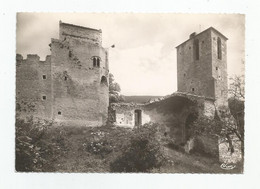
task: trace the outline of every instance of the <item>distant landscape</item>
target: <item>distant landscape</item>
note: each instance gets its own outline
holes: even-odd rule
[[[164,96],[123,96],[125,100],[126,103],[132,103],[130,102],[135,103],[145,103],[151,100],[152,100],[163,97]]]

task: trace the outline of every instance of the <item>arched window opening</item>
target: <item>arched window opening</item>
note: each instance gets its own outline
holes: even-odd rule
[[[217,43],[217,51],[218,59],[220,59],[221,61],[222,57],[222,53],[221,44],[221,40],[218,36]]]
[[[95,56],[93,59],[93,67],[96,67],[97,65],[97,60]]]
[[[199,41],[200,40],[196,39],[194,41],[194,54],[195,60],[199,60]]]
[[[104,76],[102,76],[101,80],[101,84],[108,86],[107,78]]]
[[[94,56],[96,57],[92,57],[93,63],[93,67],[100,67],[100,63],[101,61],[100,57],[98,57]]]

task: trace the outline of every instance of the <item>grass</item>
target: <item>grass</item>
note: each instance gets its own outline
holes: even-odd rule
[[[102,127],[59,127],[52,126],[45,132],[37,142],[37,144],[40,148],[40,154],[43,159],[40,172],[96,172],[111,172],[110,167],[110,163],[116,159],[121,153],[123,149],[129,141],[132,130],[125,128],[104,126]],[[163,149],[167,157],[166,163],[159,169],[154,169],[150,172],[171,173],[241,173],[241,166],[237,165],[233,170],[224,170],[220,168],[220,164],[217,159],[203,156],[199,154],[188,154],[176,149],[164,146]]]
[[[59,151],[52,156],[58,156],[58,158],[49,158],[52,162],[52,169],[45,169],[46,172],[52,171],[59,172],[110,172],[109,164],[120,152],[120,150],[125,142],[128,138],[129,129],[108,127],[93,127],[95,128],[87,127],[55,127],[50,129],[41,140],[43,140],[47,143],[56,143],[59,149]],[[96,145],[91,146],[91,143]],[[102,143],[102,145],[98,144]]]
[[[166,150],[168,154],[169,160],[173,162],[170,166],[161,167],[160,172],[165,173],[220,173],[224,174],[237,173],[241,173],[242,171],[242,166],[238,164],[234,169],[230,170],[225,170],[220,168],[220,164],[221,165],[218,161],[218,159],[206,156],[203,156],[199,154],[189,154],[179,151],[165,147],[165,151]]]

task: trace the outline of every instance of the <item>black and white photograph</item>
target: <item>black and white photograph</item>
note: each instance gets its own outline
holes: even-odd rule
[[[20,172],[89,173],[201,173],[224,174],[244,174],[244,119],[245,85],[245,14],[190,14],[164,13],[34,13],[18,12],[16,16],[16,47],[15,132],[15,171]]]
[[[259,189],[260,167],[259,135],[260,79],[259,75],[260,65],[259,47],[260,41],[258,18],[259,18],[260,2],[253,0],[217,0],[177,1],[173,0],[151,1],[135,0],[128,1],[112,0],[80,0],[46,1],[11,0],[1,2],[0,11],[0,55],[2,59],[0,66],[0,103],[1,107],[0,122],[1,127],[0,138],[0,188],[17,189],[166,189]]]

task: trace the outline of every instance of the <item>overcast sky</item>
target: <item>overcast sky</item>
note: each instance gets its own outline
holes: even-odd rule
[[[22,54],[25,59],[27,54],[38,54],[43,61],[47,55],[50,54],[49,45],[52,38],[58,38],[59,21],[98,29],[102,29],[103,43],[103,47],[108,47],[115,43],[115,48],[110,49],[110,72],[115,76],[115,80],[120,84],[123,95],[166,95],[171,94],[177,90],[177,69],[176,46],[188,39],[190,33],[202,31],[212,26],[222,33],[229,39],[227,43],[228,73],[230,77],[234,75],[241,75],[244,71],[244,26],[244,16],[236,14],[135,14],[98,14],[68,13],[64,14],[42,13],[19,13],[17,16],[17,53]]]

